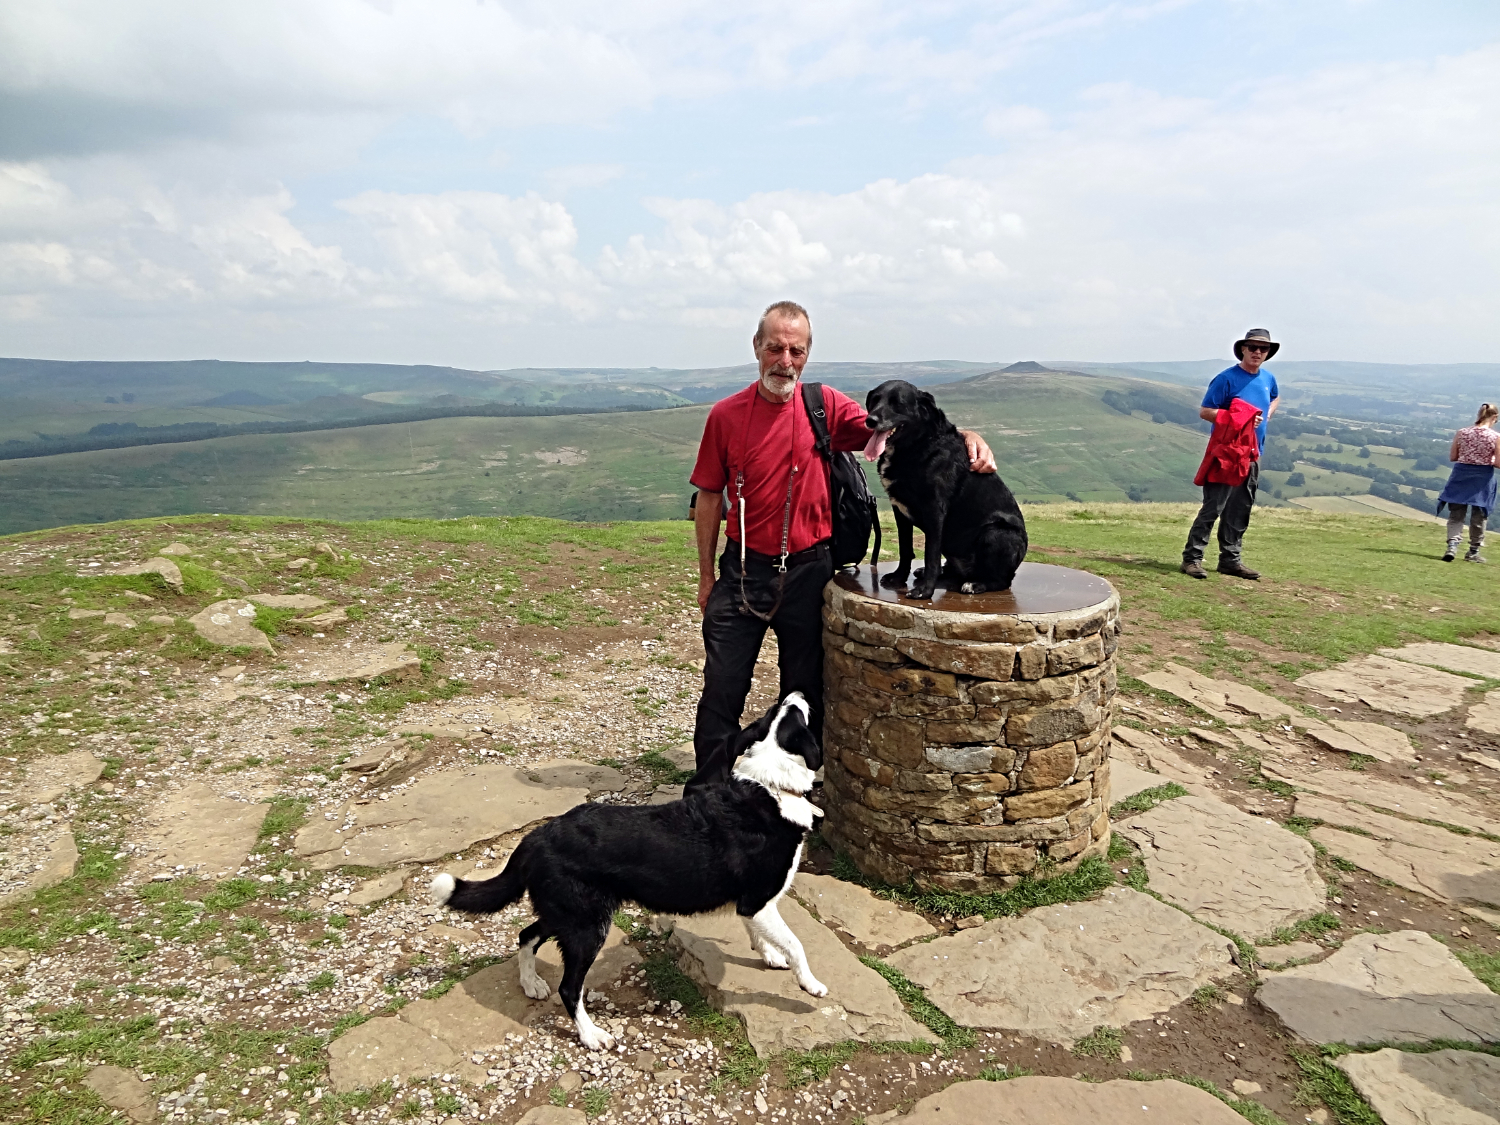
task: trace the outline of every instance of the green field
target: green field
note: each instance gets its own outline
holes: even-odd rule
[[[518,419],[462,418],[280,435],[257,435],[0,461],[0,534],[68,524],[209,511],[350,519],[528,514],[579,520],[656,519],[685,516],[688,479],[708,406],[631,413]],[[1190,483],[1204,445],[1202,433],[1112,411],[1099,400],[1104,391],[1128,387],[1125,381],[1072,376],[996,378],[935,388],[940,401],[955,422],[978,429],[992,444],[1007,482],[1023,500],[1124,501],[1131,487],[1153,500],[1187,500],[1197,493]]]

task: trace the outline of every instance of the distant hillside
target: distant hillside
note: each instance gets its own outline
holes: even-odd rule
[[[474,514],[534,514],[586,520],[677,518],[685,516],[689,474],[708,408],[702,405],[667,410],[536,418],[461,418],[287,434],[265,434],[0,462],[0,533],[129,517],[221,512],[358,519],[381,516],[446,517]],[[936,386],[934,394],[956,422],[977,428],[993,443],[1005,478],[1023,499],[1125,500],[1132,497],[1167,500],[1192,499],[1191,477],[1203,449],[1201,432],[1107,406],[1102,395],[1177,394],[1185,411],[1193,396],[1155,384],[1077,375],[991,374],[977,381]]]

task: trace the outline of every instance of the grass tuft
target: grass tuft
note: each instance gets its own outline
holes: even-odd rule
[[[1096,1027],[1093,1032],[1078,1041],[1073,1048],[1073,1053],[1080,1057],[1088,1057],[1119,1061],[1122,1055],[1123,1035],[1121,1030],[1102,1025]]]
[[[967,917],[982,913],[987,919],[1018,915],[1037,907],[1091,899],[1115,883],[1107,862],[1097,856],[1087,857],[1072,871],[1048,877],[1028,878],[1008,891],[979,895],[942,891],[924,891],[913,885],[895,887],[863,875],[845,855],[835,856],[832,873],[835,877],[864,886],[880,897],[910,905],[925,912],[954,917]]]
[[[1188,795],[1188,791],[1177,782],[1170,781],[1158,786],[1141,791],[1114,804],[1109,811],[1112,819],[1132,813],[1145,812],[1168,800]]]
[[[1320,1100],[1330,1108],[1338,1125],[1383,1125],[1382,1119],[1355,1090],[1349,1078],[1341,1070],[1309,1051],[1293,1048],[1290,1052],[1301,1074],[1298,1091],[1298,1101],[1305,1105]]]
[[[958,1024],[932,1002],[921,988],[912,982],[899,970],[875,957],[861,956],[860,961],[883,977],[902,1001],[911,1016],[938,1035],[949,1049],[970,1048],[976,1041],[974,1033]]]

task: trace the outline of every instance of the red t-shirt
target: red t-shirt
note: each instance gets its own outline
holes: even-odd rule
[[[832,536],[832,522],[827,468],[816,450],[812,428],[804,406],[800,386],[787,403],[773,403],[758,394],[758,382],[716,404],[708,416],[691,482],[697,489],[715,492],[727,489],[729,502],[728,531],[737,548],[739,533],[736,478],[743,471],[747,547],[766,555],[779,556],[787,491],[792,465],[797,467],[787,551],[794,554]],[[864,448],[871,436],[864,423],[868,411],[852,399],[825,385],[821,392],[834,451],[852,451]]]

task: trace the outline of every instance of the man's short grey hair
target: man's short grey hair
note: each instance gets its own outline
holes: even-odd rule
[[[774,314],[786,317],[800,317],[808,324],[808,346],[810,351],[812,340],[812,333],[810,317],[806,309],[796,302],[789,300],[782,300],[769,305],[761,316],[753,341],[757,345],[764,339],[766,320]]]

